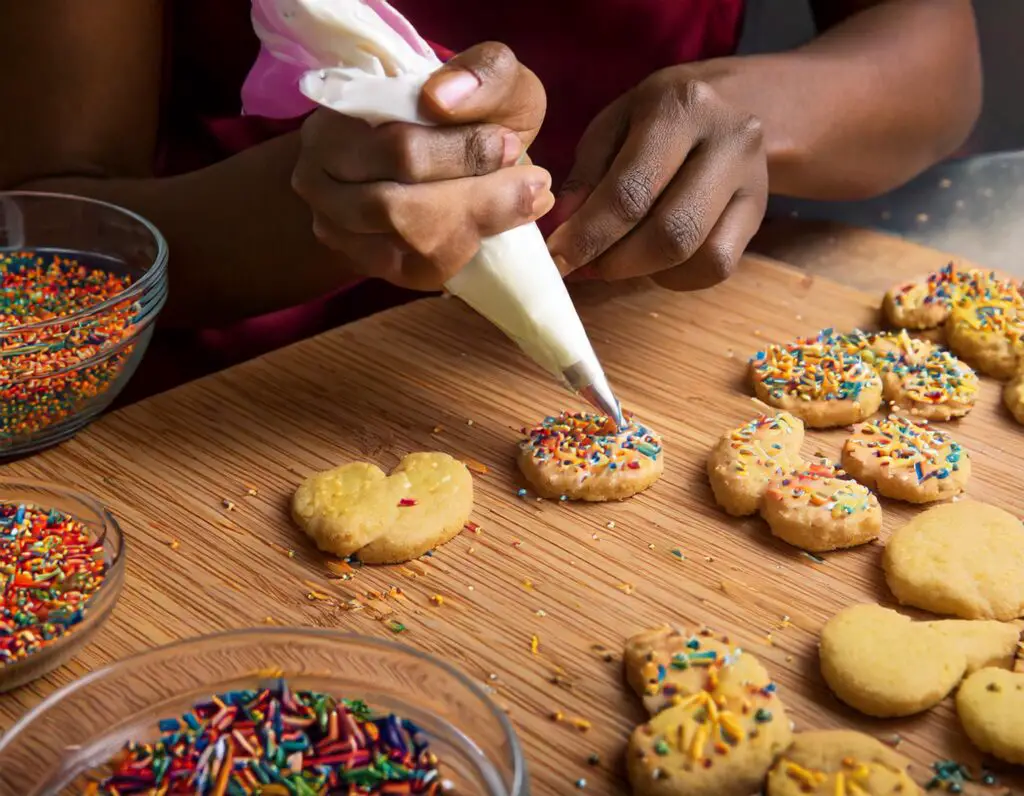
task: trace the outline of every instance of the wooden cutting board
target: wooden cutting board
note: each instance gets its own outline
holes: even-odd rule
[[[639,284],[614,296],[601,287],[584,291],[579,301],[585,322],[623,402],[665,436],[665,477],[646,494],[615,505],[577,505],[518,498],[513,453],[520,426],[574,404],[550,378],[530,365],[499,333],[457,301],[427,300],[382,314],[115,413],[59,449],[3,468],[3,474],[65,480],[94,493],[111,507],[127,530],[130,554],[125,592],[110,622],[76,661],[47,679],[0,699],[0,726],[6,727],[38,698],[83,672],[149,646],[220,629],[258,625],[267,620],[392,636],[383,619],[399,620],[407,628],[399,640],[444,657],[489,687],[510,716],[526,748],[534,794],[569,793],[585,777],[587,794],[623,793],[622,760],[626,738],[644,714],[621,680],[621,647],[627,635],[663,622],[724,632],[765,661],[801,729],[851,726],[879,735],[903,735],[902,749],[924,767],[940,757],[977,763],[948,702],[913,720],[867,721],[834,701],[819,678],[815,649],[820,626],[840,608],[859,601],[891,601],[880,567],[881,543],[827,556],[822,564],[773,539],[759,519],[731,520],[714,506],[704,474],[704,457],[717,436],[756,414],[744,376],[746,359],[758,346],[831,327],[875,325],[879,299],[759,258],[748,258],[737,277],[711,292],[678,295]],[[432,556],[406,567],[362,568],[348,581],[330,580],[325,558],[304,541],[287,517],[287,501],[298,482],[312,472],[359,458],[390,468],[404,453],[440,449],[476,463],[476,534],[466,532]],[[1024,515],[1019,469],[1024,433],[999,406],[997,384],[986,380],[980,406],[952,429],[974,456],[970,495]],[[815,433],[806,448],[837,457],[843,433]],[[885,536],[916,511],[885,502]],[[591,722],[587,731],[550,718],[556,711]],[[590,753],[600,754],[600,766],[587,766]],[[393,585],[402,595],[380,598]]]

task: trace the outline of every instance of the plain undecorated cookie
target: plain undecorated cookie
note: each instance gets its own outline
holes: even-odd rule
[[[1024,365],[1022,365],[1017,375],[1005,385],[1003,395],[1005,405],[1017,421],[1019,423],[1024,424]]]
[[[997,668],[987,668],[974,673],[963,682],[957,694],[956,705],[961,724],[972,743],[982,751],[1009,763],[1024,764],[1024,674]]]
[[[366,564],[398,563],[411,560],[448,541],[460,532],[469,518],[473,503],[472,477],[464,464],[444,453],[414,453],[405,457],[389,476],[373,464],[355,462],[311,476],[298,487],[292,501],[292,514],[297,524],[310,536],[320,549],[341,557],[355,554]]]
[[[702,690],[663,710],[634,731],[630,739],[626,762],[634,796],[750,796],[762,787],[766,773],[777,755],[789,745],[792,735],[789,718],[773,686],[761,688],[743,682],[735,669],[723,669],[717,686],[712,691]]]
[[[983,373],[1001,380],[1006,380],[1013,376],[1024,353],[1024,299],[1018,295],[1015,299],[972,302],[954,306],[946,323],[946,335],[951,349]]]
[[[894,415],[885,418],[856,425],[843,447],[842,468],[860,483],[886,497],[918,504],[948,499],[963,492],[970,475],[970,459],[965,449],[947,433]]]
[[[800,448],[804,438],[804,424],[797,418],[785,411],[773,416],[763,415],[723,435],[713,449],[707,463],[708,476],[716,502],[731,516],[745,516],[757,513],[771,478],[802,467]]]
[[[892,535],[886,547],[883,560],[887,583],[899,602],[939,614],[957,616],[967,619],[993,619],[1008,621],[1024,616],[1024,524],[1012,514],[990,505],[970,500],[961,501],[932,507],[918,515]]]
[[[840,478],[832,466],[821,464],[771,479],[760,511],[775,536],[798,548],[813,552],[822,552],[861,545],[878,537],[882,526],[882,511],[877,499],[866,487],[851,480]]]
[[[822,674],[829,687],[840,700],[867,715],[884,718],[907,716],[926,710],[944,699],[968,672],[990,665],[1010,665],[1016,648],[1019,632],[1014,626],[997,622],[969,622],[960,620],[916,621],[874,603],[846,607],[828,621],[821,632],[819,653]]]
[[[702,690],[712,690],[726,668],[731,670],[730,678],[734,681],[762,687],[768,686],[771,680],[766,670],[754,656],[744,652],[724,639],[706,634],[689,634],[666,625],[636,634],[627,640],[624,654],[627,682],[642,699],[648,712],[653,715],[669,705]]]
[[[548,417],[539,425],[529,430],[524,429],[525,439],[520,442],[517,459],[520,470],[540,497],[559,498],[596,502],[625,499],[645,490],[659,480],[664,468],[664,454],[661,439],[655,432],[627,417],[628,427],[620,431],[610,418],[592,414],[563,412],[559,415]]]
[[[877,740],[861,733],[843,730],[802,732],[795,735],[791,746],[778,759],[768,775],[766,796],[891,796],[919,796],[923,793],[908,773],[909,760]]]

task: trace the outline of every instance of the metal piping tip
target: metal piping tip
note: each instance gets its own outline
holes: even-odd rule
[[[596,362],[592,363],[581,361],[563,371],[563,375],[571,388],[598,410],[602,415],[612,418],[620,430],[626,426],[620,404],[611,389],[604,372]]]

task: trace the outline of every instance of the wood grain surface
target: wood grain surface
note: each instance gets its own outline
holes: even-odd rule
[[[979,762],[960,730],[950,701],[912,720],[869,721],[836,703],[820,680],[815,651],[819,627],[842,606],[861,601],[892,602],[881,573],[881,544],[827,556],[822,564],[773,539],[759,519],[731,520],[714,506],[704,473],[704,459],[716,436],[756,414],[744,376],[746,358],[761,345],[830,327],[871,326],[881,299],[759,258],[748,258],[738,275],[719,288],[698,294],[675,294],[640,284],[614,295],[599,287],[580,291],[579,307],[603,362],[625,405],[664,435],[667,455],[665,477],[646,494],[615,505],[577,505],[518,498],[513,454],[520,426],[575,403],[488,324],[457,301],[426,300],[381,314],[114,413],[58,449],[3,467],[2,475],[49,478],[89,490],[110,506],[127,531],[129,554],[125,591],[109,623],[71,664],[43,680],[0,698],[0,727],[5,727],[54,688],[99,665],[174,639],[268,622],[333,628],[392,637],[385,620],[396,619],[408,628],[398,639],[445,658],[488,686],[507,709],[526,749],[534,794],[571,794],[578,778],[587,778],[587,794],[622,793],[624,742],[644,714],[622,680],[621,647],[628,634],[667,621],[695,630],[707,626],[726,633],[765,661],[801,729],[852,726],[879,735],[902,734],[902,749],[924,767],[939,757]],[[296,485],[309,473],[352,460],[370,460],[386,468],[417,450],[442,450],[473,462],[479,534],[466,532],[431,556],[403,567],[360,568],[343,581],[288,520],[287,502]],[[1024,433],[999,406],[997,385],[986,379],[979,407],[951,428],[974,456],[970,495],[1024,515],[1019,465]],[[812,433],[805,449],[838,456],[843,433]],[[885,536],[916,511],[885,502]],[[555,711],[591,722],[587,730],[551,718]],[[587,756],[597,752],[602,763],[588,767]]]

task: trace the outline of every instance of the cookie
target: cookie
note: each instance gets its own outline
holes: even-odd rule
[[[518,463],[525,478],[542,498],[560,498],[596,502],[625,499],[643,491],[656,482],[663,472],[664,456],[661,440],[657,434],[627,416],[628,427],[620,431],[610,418],[591,414],[563,412],[559,415],[546,418],[540,425],[530,430],[522,430],[526,438],[519,444]]]
[[[1024,616],[1024,524],[1012,514],[990,505],[968,500],[932,507],[918,515],[894,533],[886,546],[883,561],[887,583],[899,602],[939,614],[957,616],[966,619],[993,619],[1007,621]]]
[[[931,330],[941,328],[946,321],[954,304],[959,301],[973,301],[1002,297],[1016,293],[1019,289],[1012,281],[1001,279],[993,272],[976,269],[958,270],[950,263],[945,267],[921,280],[905,282],[895,286],[886,293],[883,299],[883,313],[888,324],[894,329]]]
[[[473,502],[472,477],[464,464],[444,453],[414,453],[405,457],[389,476],[373,464],[356,462],[311,476],[298,487],[292,501],[292,515],[297,524],[310,536],[320,549],[341,557],[356,555],[367,564],[397,563],[413,559],[448,541],[460,532],[469,518]]]
[[[1005,385],[1003,395],[1004,402],[1007,408],[1013,416],[1019,423],[1024,424],[1024,362],[1021,367],[1016,376]]]
[[[947,433],[891,414],[885,419],[858,424],[844,444],[841,461],[843,469],[858,482],[886,497],[918,504],[948,499],[963,492],[970,475],[970,459],[965,449]]]
[[[930,342],[910,337],[905,330],[895,334],[872,335],[866,351],[862,354],[878,371],[882,379],[884,399],[899,411],[928,420],[943,421],[965,416],[973,409],[980,391],[980,383],[977,375],[971,368],[948,351]]]
[[[629,777],[635,796],[747,796],[760,790],[767,772],[777,754],[789,745],[792,735],[790,721],[773,685],[760,687],[741,681],[736,670],[725,668],[715,689],[699,691],[666,708],[635,730],[630,739],[627,760]]]
[[[908,774],[911,761],[876,739],[858,732],[843,730],[797,733],[790,747],[778,759],[768,774],[766,796],[921,796],[922,790]]]
[[[950,348],[957,354],[971,363],[983,373],[1001,380],[1010,379],[1015,373],[1024,354],[1024,299],[1019,295],[1013,299],[985,301],[954,306],[947,321],[946,332]]]
[[[882,511],[876,497],[863,485],[841,477],[831,465],[820,464],[771,479],[760,511],[774,535],[794,546],[812,552],[821,552],[860,545],[877,538],[882,526]]]
[[[987,668],[974,673],[963,682],[957,694],[956,705],[961,724],[972,743],[980,750],[1009,763],[1024,764],[1024,678],[1024,674],[996,668]]]
[[[773,416],[762,415],[754,420],[725,434],[714,447],[707,463],[707,471],[716,502],[731,516],[745,516],[757,513],[770,479],[803,466],[799,453],[805,435],[802,421],[790,414],[783,412]]]
[[[935,706],[954,689],[968,671],[991,665],[1010,665],[1020,635],[1014,626],[997,622],[968,622],[957,620],[918,622],[891,610],[872,603],[846,607],[826,623],[821,632],[819,652],[822,675],[829,687],[840,700],[867,715],[884,718],[909,716]]]
[[[698,636],[665,626],[638,633],[626,641],[624,658],[627,682],[642,699],[648,712],[654,715],[666,707],[702,690],[712,689],[726,667],[731,670],[730,678],[741,683],[747,683],[760,687],[767,686],[771,681],[767,672],[755,657],[730,644],[726,639],[703,634]]]
[[[801,339],[787,345],[772,345],[754,355],[750,363],[750,371],[756,396],[764,402],[799,417],[811,428],[828,428],[853,424],[868,417],[878,410],[882,401],[882,381],[873,368],[864,361],[856,346],[839,345],[842,337],[826,329],[817,338]]]

